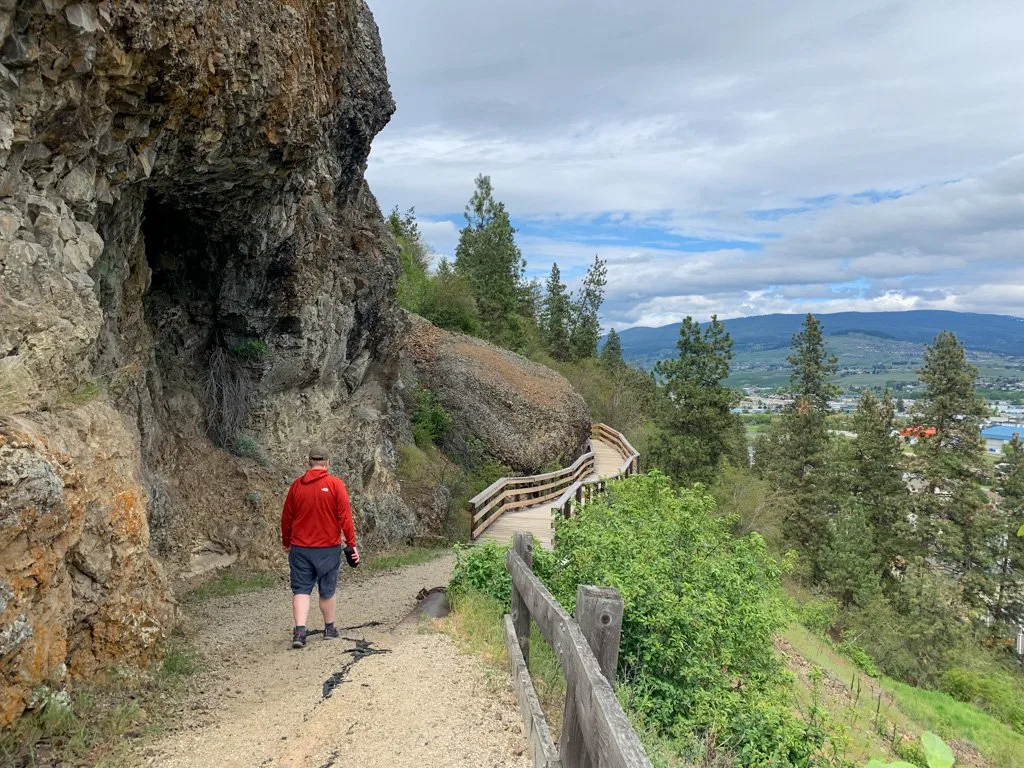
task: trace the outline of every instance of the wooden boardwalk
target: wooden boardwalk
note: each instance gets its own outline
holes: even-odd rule
[[[532,533],[545,549],[551,549],[553,545],[552,509],[555,503],[548,501],[535,506],[506,512],[483,532],[478,540],[485,541],[496,541],[502,543],[511,543],[515,531],[524,531]],[[595,471],[583,478],[584,481],[613,478],[618,475],[623,461],[623,455],[618,449],[600,438],[595,437],[590,440],[595,456]]]

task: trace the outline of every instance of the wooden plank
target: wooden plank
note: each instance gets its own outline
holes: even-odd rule
[[[524,660],[528,662],[530,654],[530,612],[523,596],[513,584],[511,599],[511,614]],[[526,568],[532,570],[532,552],[533,538],[532,534],[522,531],[514,533],[513,544],[510,554],[515,554],[518,562],[522,563]]]
[[[481,506],[489,500],[489,498],[503,488],[508,479],[506,478],[500,478],[493,483],[474,497],[470,499],[469,503],[477,507]]]
[[[605,678],[614,689],[621,633],[623,606],[621,595],[613,589],[579,585],[577,595],[575,618],[595,657]],[[561,758],[565,768],[597,768],[599,763],[598,756],[590,753],[587,749],[575,700],[575,680],[567,680],[567,688],[563,729],[559,745]]]
[[[650,768],[651,764],[601,668],[580,629],[515,552],[510,550],[507,561],[513,584],[526,604],[530,614],[557,655],[567,680],[574,680],[574,698],[585,743],[590,754],[599,756],[601,768]]]
[[[512,616],[506,615],[504,619],[505,644],[508,651],[512,679],[524,725],[528,751],[532,755],[535,768],[561,768],[561,762],[531,679],[526,662],[521,653]]]

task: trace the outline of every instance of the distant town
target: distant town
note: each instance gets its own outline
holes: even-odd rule
[[[986,452],[994,455],[1002,453],[1003,446],[1016,436],[1024,440],[1024,404],[1003,400],[986,400],[990,414],[982,423],[981,436],[985,443]],[[780,413],[794,401],[792,396],[763,388],[749,387],[742,390],[742,399],[733,412],[744,415],[769,414]],[[927,425],[913,425],[912,415],[915,407],[915,400],[896,396],[897,419],[906,424],[901,430],[901,437],[910,444],[923,436],[927,436]],[[858,397],[851,394],[843,394],[828,403],[834,413],[851,414],[857,410]]]

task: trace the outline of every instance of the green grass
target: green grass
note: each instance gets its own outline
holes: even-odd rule
[[[504,609],[500,602],[491,596],[475,590],[470,590],[453,602],[452,612],[441,626],[459,641],[467,651],[485,660],[495,676],[508,675],[508,658],[504,640]],[[553,737],[557,739],[561,731],[565,697],[565,679],[555,654],[542,635],[535,623],[531,622],[530,656],[528,665],[533,683]]]
[[[967,740],[999,768],[1024,768],[1024,736],[971,704],[962,703],[942,692],[919,689],[896,681],[886,679],[883,684],[893,695],[899,707],[922,726],[935,732],[947,740]]]
[[[262,572],[230,571],[198,586],[187,593],[186,598],[193,600],[203,600],[215,597],[221,597],[256,591],[281,584],[281,579],[278,575]]]
[[[916,688],[887,678],[871,678],[858,669],[826,640],[801,626],[793,625],[781,636],[803,660],[819,668],[830,678],[821,703],[828,710],[833,721],[846,729],[848,736],[848,758],[864,763],[871,757],[908,760],[921,731],[932,730],[949,742],[968,742],[996,768],[1024,768],[1024,736],[972,705],[959,702],[944,693]],[[797,674],[797,699],[802,709],[809,705],[812,693],[806,680]],[[894,725],[897,733],[895,745],[892,738]]]
[[[142,671],[115,669],[95,681],[72,689],[69,695],[50,699],[46,704],[24,715],[10,727],[0,731],[0,766],[95,766],[99,768],[116,768],[130,764],[133,751],[140,741],[160,735],[172,721],[176,702],[183,698],[187,689],[187,679],[200,669],[199,654],[180,638],[171,638],[162,662]]]
[[[433,560],[448,552],[448,548],[432,547],[414,547],[391,552],[378,554],[368,558],[366,564],[367,570],[374,572],[388,570],[425,563]]]

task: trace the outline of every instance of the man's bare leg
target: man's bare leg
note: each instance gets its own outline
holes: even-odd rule
[[[296,627],[301,626],[306,626],[306,623],[310,607],[311,597],[307,594],[295,594],[293,597],[293,610],[294,624]]]
[[[335,619],[336,601],[336,595],[333,595],[328,598],[321,598],[319,601],[319,606],[323,616],[325,624],[333,624]]]

